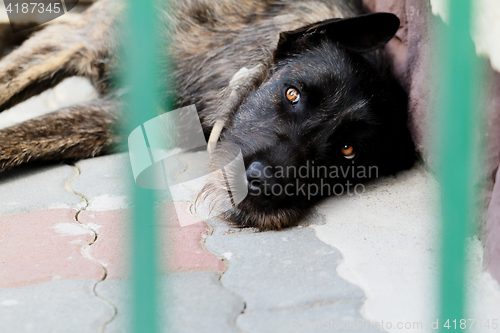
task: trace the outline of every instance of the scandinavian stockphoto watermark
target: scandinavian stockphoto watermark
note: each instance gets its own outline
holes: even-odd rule
[[[378,166],[372,166],[354,165],[354,161],[351,165],[333,165],[329,166],[321,165],[315,165],[315,161],[311,161],[307,160],[305,164],[298,167],[294,166],[266,166],[261,169],[256,169],[253,176],[254,180],[249,181],[250,188],[255,189],[249,192],[249,195],[258,196],[262,195],[267,196],[298,196],[305,197],[309,200],[313,197],[320,196],[343,195],[345,194],[350,196],[362,194],[365,190],[365,185],[359,182],[368,179],[378,178]],[[272,181],[266,181],[266,179],[272,179]]]
[[[128,139],[130,158],[133,174],[137,185],[143,188],[168,190],[173,203],[186,201],[186,188],[194,189],[207,182],[209,178],[223,180],[225,190],[223,196],[218,198],[224,210],[234,208],[249,195],[282,196],[298,196],[310,199],[317,196],[344,195],[357,195],[365,192],[365,187],[360,181],[378,177],[378,170],[376,166],[370,167],[350,165],[336,166],[317,166],[314,161],[309,161],[299,167],[291,166],[282,167],[278,166],[261,168],[253,175],[260,183],[248,179],[247,172],[241,151],[237,146],[224,166],[212,171],[209,154],[197,154],[196,163],[200,170],[206,170],[206,174],[195,173],[191,175],[184,173],[181,181],[177,177],[179,163],[175,156],[191,151],[205,149],[207,145],[196,107],[192,105],[186,107],[165,113],[146,122],[131,133]],[[272,183],[267,184],[265,179],[272,179]],[[184,221],[180,221],[182,227],[188,224]],[[183,212],[177,212],[179,216],[184,216]]]
[[[12,30],[14,33],[33,28],[53,20],[69,12],[78,4],[79,0],[4,0],[5,7]]]

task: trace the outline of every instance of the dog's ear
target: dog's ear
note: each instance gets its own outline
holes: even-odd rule
[[[362,53],[375,50],[386,44],[396,33],[400,25],[400,21],[396,15],[389,13],[374,13],[345,19],[331,19],[311,24],[295,30],[281,33],[277,47],[273,54],[273,61],[276,62],[291,55],[300,53],[318,44],[326,38],[338,43],[341,47]]]

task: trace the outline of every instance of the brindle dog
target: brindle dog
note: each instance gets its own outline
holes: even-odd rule
[[[362,14],[358,1],[340,0],[287,1],[283,0],[185,0],[176,2],[164,16],[169,24],[159,28],[169,31],[175,68],[173,78],[176,84],[177,107],[195,103],[207,138],[215,123],[223,124],[221,140],[212,157],[216,168],[235,157],[233,151],[242,151],[250,195],[223,215],[239,226],[255,227],[265,230],[294,226],[317,200],[363,180],[409,168],[416,158],[407,125],[406,95],[390,76],[379,49],[394,36],[399,26],[398,17],[386,13]],[[101,95],[97,100],[58,111],[0,131],[0,172],[27,162],[73,160],[109,153],[123,141],[116,125],[122,116],[119,99],[113,98],[111,80],[118,67],[117,46],[119,20],[123,11],[123,3],[115,0],[99,0],[73,21],[51,24],[28,39],[18,48],[0,60],[0,112],[55,85],[70,75],[88,77]],[[247,84],[234,95],[228,86],[233,75],[244,67],[249,68]],[[206,185],[201,196],[216,204],[225,187],[215,182]]]

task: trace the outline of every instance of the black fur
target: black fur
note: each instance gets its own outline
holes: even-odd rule
[[[377,14],[343,20],[330,20],[288,33],[283,33],[274,55],[274,64],[271,74],[260,87],[249,95],[236,112],[222,138],[222,142],[213,159],[215,163],[228,161],[228,156],[234,157],[235,146],[241,149],[247,170],[249,185],[249,195],[234,208],[222,215],[241,226],[253,226],[262,229],[278,229],[295,225],[298,221],[316,201],[330,194],[339,193],[342,184],[345,194],[347,187],[377,176],[390,174],[410,167],[415,159],[414,147],[407,126],[406,95],[372,54],[366,53],[382,46],[391,38],[399,25],[399,20],[391,14]],[[291,86],[300,93],[300,100],[294,105],[286,97],[286,92]],[[354,159],[347,159],[341,152],[343,145],[353,146],[355,153]],[[317,193],[312,192],[321,187],[325,191]],[[205,190],[209,192],[214,189],[209,185]],[[287,187],[287,194],[279,193]],[[309,173],[305,173],[304,166],[308,167]],[[334,169],[341,170],[335,175]],[[336,191],[331,190],[337,183]]]

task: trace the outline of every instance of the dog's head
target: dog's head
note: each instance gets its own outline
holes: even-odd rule
[[[406,123],[406,96],[402,90],[371,57],[370,52],[380,48],[393,37],[399,26],[399,19],[391,14],[378,13],[345,19],[333,19],[310,25],[294,31],[281,33],[279,42],[273,56],[273,67],[267,79],[244,100],[225,130],[213,160],[221,166],[231,161],[240,150],[245,164],[248,190],[246,198],[223,215],[237,225],[256,227],[263,229],[278,229],[294,225],[317,200],[327,195],[357,192],[355,185],[364,180],[410,167],[414,161],[414,148]],[[212,199],[217,202],[217,190],[227,190],[226,185],[207,184],[204,192],[216,195]]]

